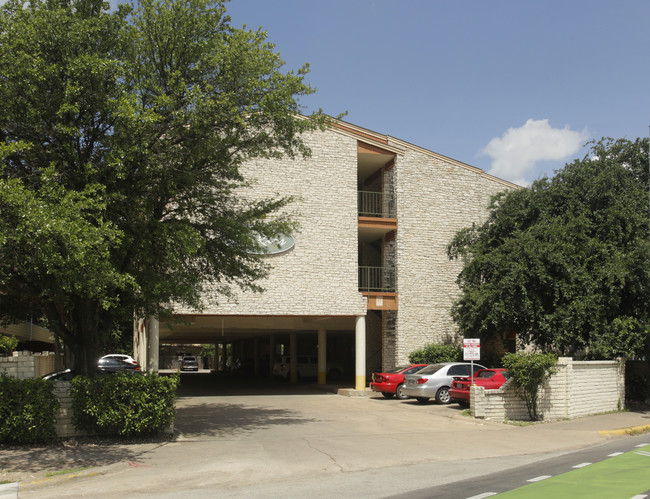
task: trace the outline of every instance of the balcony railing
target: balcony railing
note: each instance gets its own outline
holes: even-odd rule
[[[369,292],[395,292],[395,268],[391,267],[379,267],[359,266],[359,290]]]
[[[392,194],[372,191],[358,191],[358,206],[359,216],[385,218],[394,218],[395,212],[394,200]]]

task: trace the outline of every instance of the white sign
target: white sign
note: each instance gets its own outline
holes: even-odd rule
[[[480,339],[464,339],[463,344],[463,356],[464,360],[480,360]]]

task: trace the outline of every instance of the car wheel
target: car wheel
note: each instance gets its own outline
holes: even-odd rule
[[[437,391],[436,396],[436,401],[441,404],[448,404],[451,402],[451,398],[449,392],[449,387],[442,387]]]
[[[416,397],[416,399],[418,402],[423,404],[428,402],[429,401],[429,397]]]
[[[394,394],[393,393],[383,392],[382,393],[383,397],[387,399],[389,399],[393,398]]]
[[[395,394],[397,399],[402,400],[408,399],[409,397],[403,393],[403,384],[401,384],[397,386]]]

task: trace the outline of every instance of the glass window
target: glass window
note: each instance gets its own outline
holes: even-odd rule
[[[433,374],[446,366],[443,364],[432,364],[417,372],[419,373],[416,374]]]

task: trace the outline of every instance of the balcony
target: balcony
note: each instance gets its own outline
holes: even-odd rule
[[[388,193],[369,191],[358,191],[358,212],[360,217],[389,218],[395,218],[395,207],[393,195]]]
[[[379,267],[359,266],[359,291],[366,292],[376,292],[391,293],[395,292],[395,268],[391,267]]]

